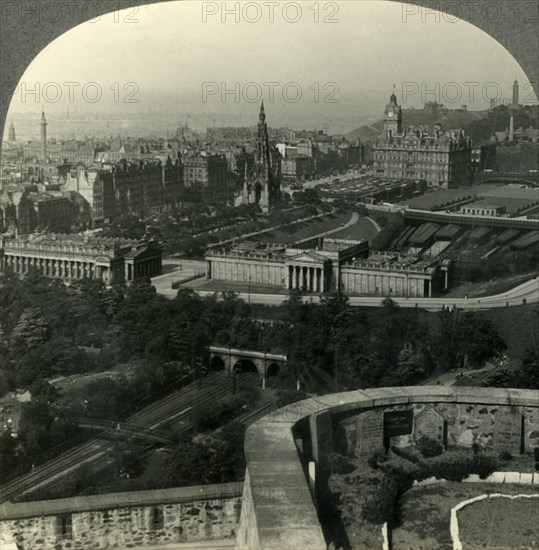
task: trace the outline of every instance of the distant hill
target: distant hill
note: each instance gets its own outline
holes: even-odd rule
[[[439,124],[446,130],[457,128],[463,128],[472,122],[482,119],[487,116],[488,111],[478,111],[448,110],[427,104],[425,108],[421,109],[403,109],[402,113],[403,117],[403,130],[410,126],[432,126]],[[358,138],[362,141],[372,140],[381,136],[383,129],[383,120],[379,120],[372,124],[364,125],[352,131],[346,135],[347,138],[352,139]]]

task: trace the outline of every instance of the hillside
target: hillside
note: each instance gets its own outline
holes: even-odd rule
[[[463,128],[472,122],[483,118],[487,115],[488,111],[475,111],[449,110],[428,107],[421,109],[403,109],[403,128],[410,126],[433,126],[438,123],[445,129]],[[350,139],[358,138],[362,141],[372,140],[379,137],[383,130],[383,120],[379,120],[373,124],[364,125],[347,134],[346,137]]]

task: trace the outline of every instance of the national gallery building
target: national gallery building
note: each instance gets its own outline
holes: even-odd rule
[[[404,297],[430,297],[448,288],[450,284],[450,261],[423,260],[413,256],[400,256],[396,253],[386,253],[369,256],[369,246],[367,241],[354,241],[341,239],[317,238],[292,248],[281,245],[262,243],[245,243],[236,247],[211,251],[206,256],[206,277],[211,280],[281,289],[298,289],[305,292],[320,293],[339,290],[347,294],[355,294]]]

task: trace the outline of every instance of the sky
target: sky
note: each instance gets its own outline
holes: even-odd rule
[[[407,6],[381,0],[344,1],[340,2],[274,2],[272,22],[269,3],[179,1],[140,7],[101,16],[69,31],[45,48],[28,68],[11,103],[9,118],[16,119],[19,113],[39,113],[42,106],[50,117],[100,115],[111,112],[128,115],[141,113],[170,118],[172,126],[189,118],[191,125],[236,125],[256,122],[259,100],[264,99],[270,125],[290,125],[297,128],[353,126],[379,118],[395,85],[396,95],[404,108],[420,108],[425,101],[434,100],[456,109],[465,103],[471,111],[488,108],[488,97],[510,97],[514,78],[520,81],[521,100],[536,101],[523,71],[507,50],[485,33],[466,22],[447,17],[411,13]],[[27,93],[38,84],[38,94]]]

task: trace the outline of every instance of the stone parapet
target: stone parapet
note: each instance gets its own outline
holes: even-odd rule
[[[539,391],[527,390],[467,387],[413,386],[359,390],[313,398],[289,405],[270,414],[251,425],[246,433],[245,446],[247,469],[243,497],[242,511],[236,544],[236,550],[295,549],[325,550],[331,541],[326,541],[316,511],[316,502],[310,489],[315,486],[315,469],[309,465],[316,463],[324,453],[334,450],[338,424],[370,410],[430,410],[443,405],[446,411],[455,411],[461,414],[483,414],[483,408],[495,418],[500,410],[520,415],[523,424],[533,434],[539,421]],[[505,434],[509,426],[504,412],[503,434],[508,435],[511,445],[515,434]],[[520,437],[521,423],[518,427]]]

